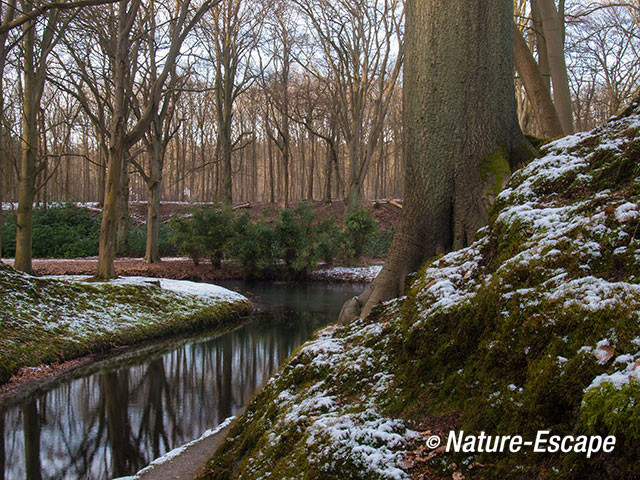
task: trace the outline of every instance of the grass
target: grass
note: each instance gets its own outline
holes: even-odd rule
[[[22,367],[61,362],[92,353],[105,351],[118,346],[134,344],[152,339],[226,325],[249,313],[251,309],[249,302],[216,302],[200,300],[195,297],[175,294],[158,288],[121,285],[69,283],[32,277],[20,273],[0,262],[0,290],[4,293],[0,298],[0,383],[4,383]]]

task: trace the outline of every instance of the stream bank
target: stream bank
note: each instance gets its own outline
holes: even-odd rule
[[[129,349],[127,354],[81,368],[65,378],[52,382],[0,407],[0,426],[4,443],[0,447],[6,455],[0,457],[0,470],[6,478],[27,478],[27,471],[36,472],[43,478],[76,478],[106,479],[134,474],[153,460],[215,428],[230,416],[239,414],[249,400],[298,346],[311,337],[314,331],[334,320],[345,300],[360,292],[362,285],[311,283],[294,285],[288,284],[230,282],[223,286],[239,290],[255,305],[255,312],[239,327],[221,334],[216,330],[208,336],[186,337],[171,343],[168,339],[156,347],[148,346]],[[182,460],[194,461],[191,450]],[[212,451],[203,447],[202,460]]]
[[[135,284],[121,282],[69,282],[35,277],[21,273],[0,262],[0,334],[0,384],[4,384],[24,367],[40,368],[44,364],[58,364],[87,355],[166,336],[228,325],[251,312],[251,304],[245,297],[220,287],[158,279],[142,279]]]

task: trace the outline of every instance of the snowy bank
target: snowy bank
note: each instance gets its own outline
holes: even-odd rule
[[[38,278],[21,273],[0,262],[0,383],[4,383],[22,367],[69,360],[86,354],[173,334],[196,331],[229,323],[251,311],[251,304],[243,296],[217,286],[172,280],[137,277],[120,279],[109,282],[87,282],[88,277],[74,278],[81,281],[65,281],[49,278]]]
[[[96,282],[91,280],[92,277],[88,275],[52,275],[39,277],[65,281],[74,281],[86,283],[93,285],[100,283],[115,285],[125,285],[145,287],[158,287],[161,289],[179,294],[195,296],[207,302],[226,302],[247,301],[246,297],[240,294],[214,284],[194,282],[190,281],[151,277],[133,276],[125,276],[104,282]]]
[[[278,479],[282,478],[363,479],[445,478],[637,478],[640,465],[640,289],[640,108],[639,104],[600,128],[561,139],[544,146],[541,156],[514,173],[506,189],[497,197],[488,226],[479,231],[471,246],[448,254],[424,266],[413,278],[405,296],[375,308],[370,316],[347,325],[327,327],[292,356],[232,427],[227,440],[212,458],[202,478]],[[596,454],[588,459],[582,454],[538,454],[527,448],[515,453],[447,453],[429,450],[424,439],[433,434],[446,435],[451,429],[471,434],[520,435],[527,441],[535,440],[537,431],[547,430],[556,435],[617,435],[615,452]]]

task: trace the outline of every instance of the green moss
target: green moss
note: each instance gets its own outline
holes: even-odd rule
[[[424,461],[425,468],[444,478],[461,469],[466,478],[635,478],[640,467],[639,383],[635,381],[619,389],[607,385],[584,392],[598,375],[614,373],[624,367],[613,359],[625,353],[638,357],[640,293],[632,284],[640,278],[640,257],[637,253],[637,220],[619,220],[612,209],[626,202],[640,204],[640,143],[635,138],[637,130],[618,125],[586,135],[569,152],[556,147],[553,155],[538,164],[539,170],[516,171],[510,181],[511,194],[501,196],[493,207],[488,228],[483,230],[469,249],[432,260],[412,277],[403,300],[377,307],[373,316],[332,332],[332,338],[349,339],[349,350],[371,348],[376,359],[363,367],[342,360],[336,365],[318,367],[309,355],[299,350],[238,422],[229,439],[209,465],[205,478],[371,478],[364,466],[333,453],[335,438],[308,445],[310,417],[283,422],[279,394],[296,395],[297,406],[309,398],[308,391],[329,386],[345,415],[373,404],[387,416],[403,418],[416,428],[428,429],[444,414],[453,417],[451,428],[494,435],[520,435],[532,441],[538,430],[550,430],[554,435],[619,434],[621,446],[607,456],[520,454],[437,455]],[[480,171],[492,194],[496,195],[510,172],[502,149],[485,158]],[[390,371],[394,383],[386,389],[372,390],[375,372]],[[606,338],[613,358],[601,363],[594,354],[595,345]],[[355,332],[372,324],[385,326],[373,337],[358,338]],[[321,469],[308,460],[311,453],[329,467]],[[483,464],[482,468],[467,469],[474,461]],[[496,218],[509,207],[511,214]],[[571,168],[564,168],[566,157]]]
[[[484,158],[479,165],[479,170],[481,177],[484,182],[492,182],[489,188],[492,193],[494,198],[499,194],[511,174],[511,170],[507,155],[505,155],[504,149],[501,148]]]

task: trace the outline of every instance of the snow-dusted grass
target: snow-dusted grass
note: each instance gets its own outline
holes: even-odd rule
[[[406,296],[376,308],[370,316],[346,326],[326,328],[296,352],[232,428],[229,439],[210,462],[205,478],[277,479],[282,478],[363,479],[408,478],[415,464],[441,478],[532,478],[637,478],[640,422],[640,272],[639,216],[640,194],[640,108],[637,104],[632,112],[597,129],[561,139],[544,146],[542,154],[515,174],[494,205],[489,226],[479,231],[473,244],[435,260],[418,271]],[[526,440],[535,439],[537,430],[550,430],[555,434],[617,434],[616,450],[607,456],[533,455],[469,455],[437,454],[428,458],[414,432],[447,414],[466,432],[525,436]],[[402,462],[406,450],[413,450],[411,463]]]
[[[100,283],[115,285],[125,285],[147,287],[159,287],[160,289],[180,294],[184,294],[194,296],[202,299],[208,302],[227,302],[246,301],[246,298],[240,294],[219,286],[207,283],[199,283],[190,281],[161,278],[136,276],[123,276],[109,281]],[[96,285],[98,282],[91,281],[91,276],[87,275],[54,275],[39,277],[65,281],[76,281]]]
[[[0,263],[0,382],[4,382],[21,367],[72,359],[82,355],[169,334],[192,331],[209,326],[221,325],[249,312],[252,307],[244,297],[216,286],[173,280],[136,278],[105,282],[65,281],[28,276]]]
[[[331,326],[320,331],[315,339],[302,346],[281,371],[273,377],[228,434],[228,439],[208,467],[205,476],[209,478],[227,478],[234,467],[234,463],[247,441],[257,446],[239,465],[238,476],[249,478],[299,478],[301,471],[311,478],[355,478],[400,480],[409,478],[402,468],[403,451],[418,434],[407,428],[403,419],[384,416],[385,398],[392,384],[393,376],[390,370],[393,364],[386,352],[390,338],[383,325],[360,320],[346,327]]]

